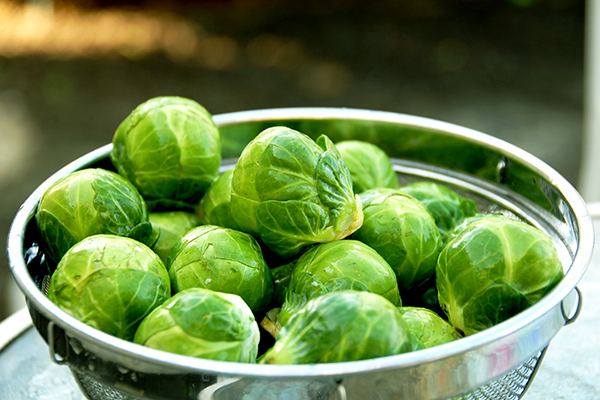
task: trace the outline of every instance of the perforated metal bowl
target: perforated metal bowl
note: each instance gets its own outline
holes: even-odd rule
[[[453,397],[509,399],[520,398],[534,375],[544,350],[559,330],[573,319],[581,304],[576,286],[591,259],[594,237],[592,221],[580,195],[563,177],[543,162],[515,146],[476,131],[429,119],[393,113],[347,109],[315,108],[298,108],[249,111],[214,116],[223,137],[223,168],[231,167],[245,145],[264,128],[283,124],[315,137],[326,133],[334,142],[344,139],[366,140],[381,146],[391,157],[401,180],[429,179],[449,185],[475,199],[485,209],[503,212],[527,221],[549,233],[559,251],[566,273],[560,284],[539,302],[505,322],[477,334],[437,347],[406,354],[362,361],[313,365],[257,365],[213,361],[180,356],[143,347],[100,332],[72,318],[47,299],[40,285],[47,273],[36,245],[38,238],[32,217],[40,197],[49,185],[70,172],[87,167],[112,168],[108,156],[112,145],[105,146],[71,163],[53,175],[28,198],[17,213],[9,234],[8,253],[12,272],[24,295],[36,329],[48,344],[51,357],[58,363],[68,365],[90,398],[201,399],[410,399],[433,400]]]

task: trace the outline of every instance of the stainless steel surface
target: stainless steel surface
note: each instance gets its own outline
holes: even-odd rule
[[[27,309],[23,308],[0,323],[0,337],[2,341],[0,345],[0,400],[7,400],[86,400],[84,396],[73,378],[69,368],[59,366],[51,362],[48,352],[48,347],[32,326],[32,322]]]
[[[300,394],[298,398],[391,398],[395,396],[419,399],[440,399],[471,391],[509,372],[540,353],[571,317],[580,300],[575,289],[590,262],[594,237],[592,222],[583,200],[566,180],[540,160],[507,143],[475,131],[442,122],[399,114],[361,110],[301,108],[251,111],[214,116],[223,134],[224,156],[236,156],[247,142],[264,128],[274,124],[284,124],[314,136],[325,132],[335,141],[349,138],[368,140],[377,144],[397,159],[397,167],[401,172],[443,181],[488,199],[549,233],[560,251],[567,274],[561,283],[546,297],[528,309],[507,321],[485,331],[446,345],[402,355],[348,363],[280,366],[231,363],[189,358],[145,348],[99,332],[77,321],[50,302],[39,290],[39,272],[28,271],[23,255],[34,235],[30,220],[40,196],[53,181],[75,169],[105,163],[110,144],[86,156],[59,171],[38,188],[24,204],[15,218],[9,236],[8,247],[11,270],[26,298],[35,327],[48,343],[55,362],[68,364],[73,370],[125,393],[152,398],[195,399],[204,389],[231,379],[256,388],[258,393],[276,398],[281,391]]]

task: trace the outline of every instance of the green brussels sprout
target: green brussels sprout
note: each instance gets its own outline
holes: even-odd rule
[[[158,233],[157,239],[150,248],[157,253],[165,264],[167,264],[169,252],[178,239],[194,227],[200,225],[200,219],[194,214],[183,211],[169,211],[165,212],[153,212],[149,214],[149,220],[153,227],[153,231]]]
[[[216,292],[200,288],[191,288],[178,293],[157,308],[144,319],[135,333],[133,342],[152,348],[182,355],[222,361],[255,363],[260,335],[258,326],[252,312],[246,303],[237,295]]]
[[[350,172],[352,179],[354,192],[359,194],[369,189],[384,188],[398,189],[399,185],[398,178],[394,170],[390,159],[384,151],[374,144],[368,142],[356,140],[346,140],[335,144],[340,153],[343,161]]]
[[[142,103],[132,111],[118,127],[113,138],[113,148],[110,154],[110,158],[120,174],[132,182],[146,199],[151,210],[158,206],[194,208],[209,186],[218,176],[221,159],[221,141],[219,131],[207,110],[193,100],[184,98],[167,96],[154,98]]]
[[[41,198],[35,216],[36,222],[47,256],[55,262],[59,261],[69,248],[86,237],[98,234],[111,234],[131,237],[148,244],[152,233],[152,227],[148,220],[148,213],[146,203],[135,187],[127,180],[115,173],[107,170],[90,168],[74,172],[60,179],[47,189]]]
[[[465,219],[476,215],[478,211],[478,207],[474,200],[462,196],[445,186],[432,182],[420,181],[422,182],[415,182],[400,188],[401,191],[412,196],[424,204],[432,215],[441,234],[443,243],[447,242],[456,226],[460,225]]]
[[[352,235],[352,239],[358,240],[375,249],[389,264],[396,274],[400,291],[413,289],[423,284],[435,273],[436,261],[442,246],[442,239],[433,217],[422,203],[410,196],[398,190],[382,188],[369,190],[360,194],[360,198],[363,205],[364,221],[361,227]]]
[[[440,254],[436,270],[436,281],[440,305],[448,317],[451,324],[466,335],[470,335],[490,327],[511,317],[525,309],[537,301],[557,285],[564,275],[561,263],[551,238],[544,232],[523,222],[500,216],[491,216],[475,220],[471,223],[446,245]]]
[[[265,353],[258,362],[265,364],[303,364],[354,361],[399,354],[415,350],[415,342],[406,323],[397,308],[390,301],[379,295],[367,292],[344,291],[325,294],[311,300],[289,320],[279,333],[274,346]]]
[[[239,295],[255,313],[269,304],[273,294],[273,284],[271,272],[263,258],[260,246],[252,236],[243,232],[211,225],[205,225],[191,229],[175,243],[169,256],[167,266],[171,280],[173,292],[179,292],[189,288],[198,287],[226,293]]]
[[[459,339],[462,336],[449,323],[433,311],[426,308],[414,307],[400,307],[399,310],[403,318],[407,323],[413,337],[421,343],[423,348],[429,348]]]
[[[138,326],[145,316],[170,297],[170,282],[165,266],[158,256],[147,246],[133,239],[114,235],[94,235],[84,239],[68,250],[61,260],[51,278],[48,291],[49,299],[75,318],[101,331],[126,340],[132,340]]]
[[[290,317],[305,305],[307,301],[327,293],[347,290],[366,291],[378,294],[397,306],[401,306],[401,300],[395,273],[387,262],[374,250],[363,243],[353,240],[344,240],[315,246],[301,255],[295,263],[281,310],[276,320],[282,326],[286,324]]]
[[[288,257],[300,253],[305,246],[317,243],[325,243],[345,238],[357,229],[363,220],[359,198],[353,193],[350,175],[333,143],[324,135],[318,138],[316,143],[306,135],[285,127],[274,127],[262,131],[243,151],[234,169],[232,180],[231,211],[241,230],[258,237],[279,256]]]
[[[231,210],[231,183],[233,175],[233,169],[229,169],[222,174],[209,188],[201,200],[196,212],[203,224],[210,225],[215,225],[233,229],[240,230],[240,228],[233,217]]]

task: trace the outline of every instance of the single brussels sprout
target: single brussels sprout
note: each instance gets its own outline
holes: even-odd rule
[[[165,212],[153,212],[149,214],[149,220],[153,227],[153,231],[158,233],[157,239],[150,248],[157,253],[165,264],[167,264],[169,252],[178,239],[194,227],[200,225],[200,219],[194,214],[184,211],[169,211]]]
[[[352,179],[354,192],[359,194],[369,189],[384,188],[398,189],[399,185],[398,178],[394,170],[390,159],[384,151],[374,144],[368,142],[356,140],[346,140],[336,143],[336,146],[339,151],[344,162],[350,172]]]
[[[474,200],[464,197],[447,187],[433,182],[421,181],[409,184],[400,188],[401,191],[412,196],[424,204],[432,215],[441,234],[443,243],[447,242],[456,226],[460,225],[465,219],[476,215],[478,211],[478,207]]]
[[[168,96],[153,98],[141,104],[132,111],[118,127],[113,138],[113,149],[110,154],[110,158],[120,174],[132,182],[146,199],[151,210],[158,206],[167,207],[185,207],[193,210],[209,186],[218,176],[221,159],[221,141],[219,131],[208,111],[195,101],[185,98]]]
[[[255,313],[269,304],[273,294],[273,284],[271,272],[263,258],[260,246],[252,236],[243,232],[211,225],[205,225],[191,229],[175,243],[169,256],[167,266],[171,280],[173,292],[179,292],[189,288],[198,287],[226,293],[239,295]]]
[[[59,261],[69,248],[86,237],[98,234],[111,234],[131,237],[148,244],[152,233],[152,227],[148,220],[148,213],[146,203],[135,187],[128,181],[114,172],[102,169],[84,169],[70,174],[60,179],[47,189],[41,198],[35,216],[36,222],[47,256],[55,262]]]
[[[231,210],[231,183],[233,175],[233,169],[229,169],[222,174],[210,187],[201,200],[196,212],[203,224],[210,225],[214,225],[237,230],[241,230],[233,217]]]
[[[304,253],[295,263],[281,310],[276,321],[282,326],[286,324],[290,317],[303,307],[307,301],[327,293],[347,290],[366,291],[378,294],[397,306],[401,306],[401,300],[396,279],[394,272],[387,262],[374,250],[363,243],[353,240],[344,240],[315,246]]]
[[[367,292],[344,291],[325,294],[311,300],[289,320],[279,333],[274,346],[262,356],[259,363],[270,364],[304,364],[353,361],[394,355],[415,350],[415,342],[406,323],[398,310],[390,301],[379,295]]]
[[[429,348],[459,339],[462,336],[449,323],[433,311],[425,308],[415,307],[400,307],[399,310],[403,318],[407,324],[413,337],[421,343],[423,348]]]
[[[333,143],[324,135],[318,138],[316,143],[306,135],[285,127],[273,127],[263,131],[244,149],[234,169],[232,180],[231,211],[241,230],[258,237],[279,256],[288,257],[300,253],[305,246],[317,243],[325,243],[345,238],[357,229],[362,221],[362,210],[358,197],[354,194],[350,175]]]
[[[170,297],[170,282],[165,266],[158,256],[147,246],[133,239],[114,235],[94,235],[84,239],[72,247],[62,258],[51,278],[48,293],[49,299],[75,318],[101,331],[126,340],[132,340],[138,326],[144,317]]]
[[[222,361],[255,363],[260,335],[258,326],[252,312],[246,303],[237,295],[222,293],[200,288],[190,288],[174,295],[144,319],[135,333],[134,342],[152,348],[182,355]]]
[[[561,263],[551,238],[544,232],[523,222],[500,216],[490,216],[472,222],[444,247],[439,257],[436,272],[436,282],[440,304],[454,327],[466,335],[470,335],[495,325],[515,315],[537,301],[557,285],[564,275]]]
[[[413,289],[425,283],[435,272],[436,261],[442,246],[442,241],[440,233],[432,216],[422,203],[410,196],[398,190],[382,188],[369,190],[360,194],[363,205],[364,221],[361,227],[352,235],[352,239],[359,240],[376,250],[389,264],[396,274],[400,291]]]

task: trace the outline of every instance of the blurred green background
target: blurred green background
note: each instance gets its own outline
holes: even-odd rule
[[[179,95],[197,100],[213,114],[271,107],[319,106],[359,108],[399,112],[439,119],[473,128],[511,142],[541,158],[575,184],[578,178],[581,148],[583,101],[584,0],[337,0],[288,1],[284,0],[140,1],[49,0],[23,1],[0,0],[0,240],[5,244],[10,224],[19,206],[40,183],[65,164],[110,141],[117,126],[137,104],[158,95]],[[0,320],[24,305],[14,283],[5,256],[0,259]]]

